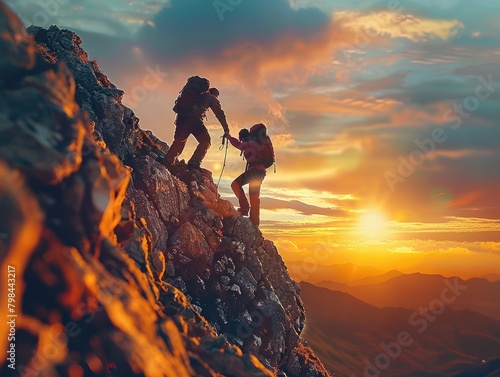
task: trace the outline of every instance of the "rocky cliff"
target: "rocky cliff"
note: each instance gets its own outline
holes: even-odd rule
[[[52,26],[48,30],[32,26],[28,34],[17,17],[0,2],[0,233],[0,255],[2,287],[15,284],[9,308],[4,288],[0,312],[2,319],[15,314],[15,368],[19,375],[76,376],[107,375],[130,376],[271,376],[280,369],[290,376],[328,376],[320,362],[300,338],[305,318],[298,285],[291,279],[277,250],[247,218],[240,217],[230,203],[220,198],[209,170],[189,171],[182,166],[171,173],[159,163],[168,149],[167,145],[139,127],[139,118],[120,102],[125,93],[112,84],[80,47],[82,41],[75,33]],[[10,329],[2,327],[0,331],[0,352],[5,355],[11,345],[8,339]],[[12,372],[12,362],[1,359],[1,376]]]

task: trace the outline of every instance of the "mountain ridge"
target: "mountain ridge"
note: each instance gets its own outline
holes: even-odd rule
[[[470,310],[456,310],[446,307],[437,314],[421,312],[402,308],[378,308],[343,292],[333,291],[309,283],[301,282],[302,296],[308,315],[308,319],[303,335],[327,366],[331,368],[335,366],[336,375],[343,377],[370,375],[376,375],[376,365],[386,365],[377,371],[387,377],[449,377],[463,373],[464,376],[485,377],[490,374],[500,351],[500,322]],[[485,360],[484,374],[467,374],[467,370],[482,370],[483,360]],[[335,311],[324,309],[335,306]],[[383,357],[390,362],[381,362]]]
[[[109,375],[111,371],[121,376],[270,376],[279,369],[289,376],[330,376],[319,360],[300,337],[306,319],[298,285],[291,279],[277,250],[248,219],[240,217],[230,203],[221,199],[209,170],[189,171],[182,166],[174,176],[160,164],[168,148],[167,144],[139,127],[139,118],[121,102],[125,93],[110,82],[80,46],[82,39],[73,32],[53,26],[48,29],[29,27],[30,37],[18,18],[0,1],[0,113],[2,121],[0,125],[0,208],[7,208],[11,216],[0,219],[0,233],[9,235],[1,244],[2,280],[7,265],[15,265],[19,275],[19,319],[16,362],[20,373],[39,373],[49,369],[66,376],[70,370],[87,375]],[[45,349],[58,343],[58,357],[45,357],[46,363],[36,362]],[[2,326],[0,348],[5,349],[7,337]],[[1,374],[13,372],[2,359]]]
[[[421,306],[426,306],[434,299],[440,297],[447,284],[456,284],[464,288],[450,304],[452,308],[463,309],[468,308],[496,319],[500,319],[500,305],[497,298],[500,297],[500,281],[492,282],[484,278],[472,278],[465,280],[458,277],[444,277],[443,275],[414,273],[400,275],[387,280],[379,284],[360,286],[352,286],[331,282],[321,282],[316,285],[332,289],[344,291],[364,301],[379,307],[402,307],[412,309],[417,309]]]

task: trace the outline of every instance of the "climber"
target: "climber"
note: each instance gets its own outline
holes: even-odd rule
[[[208,109],[212,110],[222,126],[225,135],[229,133],[229,129],[225,114],[221,107],[218,89],[214,88],[209,89],[210,83],[207,79],[196,76],[189,78],[187,83],[181,91],[173,109],[177,113],[175,123],[176,127],[173,142],[164,159],[164,165],[169,167],[177,162],[177,157],[182,153],[190,133],[194,136],[199,143],[188,163],[188,168],[193,169],[199,169],[202,161],[206,154],[211,144],[210,134],[202,121],[206,118],[206,113]]]
[[[229,134],[228,139],[233,146],[241,150],[247,163],[245,171],[232,182],[231,187],[239,201],[239,206],[238,211],[244,216],[248,216],[250,211],[250,219],[253,224],[258,226],[260,222],[260,193],[262,182],[266,175],[266,168],[270,166],[274,163],[274,150],[271,142],[266,133],[266,126],[260,123],[253,126],[250,130],[244,129],[240,130],[239,135],[239,140]],[[242,186],[249,184],[249,189],[250,205]]]

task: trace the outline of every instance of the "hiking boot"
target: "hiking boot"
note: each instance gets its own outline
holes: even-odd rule
[[[240,214],[242,216],[248,216],[249,212],[249,209],[245,209],[239,208],[237,210]]]
[[[165,160],[159,162],[165,167],[168,168],[174,163],[169,161],[168,161],[164,159]]]
[[[178,159],[176,157],[173,161],[169,161],[165,158],[164,160],[160,162],[160,163],[168,169],[169,168],[178,165],[180,163]]]
[[[189,161],[187,167],[188,165],[188,169],[191,170],[195,169],[197,170],[201,170],[200,166],[201,164],[200,162],[194,161]]]

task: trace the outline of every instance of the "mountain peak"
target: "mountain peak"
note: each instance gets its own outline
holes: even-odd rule
[[[77,369],[85,374],[106,375],[111,370],[118,375],[175,376],[216,375],[273,376],[272,369],[284,371],[289,376],[329,376],[320,361],[300,338],[305,316],[298,285],[291,279],[277,250],[247,218],[240,217],[230,203],[221,199],[209,170],[189,171],[181,166],[174,176],[160,163],[169,147],[149,131],[142,130],[133,111],[120,103],[125,93],[110,82],[80,46],[82,41],[75,33],[53,26],[48,29],[31,26],[32,41],[17,17],[0,2],[1,32],[0,113],[2,117],[0,145],[0,205],[9,205],[11,216],[0,219],[0,231],[9,237],[2,245],[2,272],[10,265],[15,266],[18,278],[19,325],[18,364],[28,371],[33,366],[31,350],[42,349],[59,339],[65,345],[57,358],[50,359],[44,367],[65,374]],[[5,361],[0,373],[7,376],[8,368]],[[2,328],[1,339],[8,339]]]

